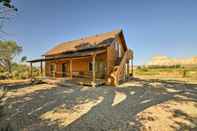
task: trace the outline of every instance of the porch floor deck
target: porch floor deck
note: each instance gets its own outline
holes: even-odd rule
[[[105,79],[96,79],[95,83],[94,84],[90,78],[83,78],[73,77],[72,79],[68,78],[44,78],[43,81],[45,81],[47,83],[52,83],[56,84],[54,83],[58,84],[67,85],[75,84],[79,85],[92,86],[97,86],[105,84]]]

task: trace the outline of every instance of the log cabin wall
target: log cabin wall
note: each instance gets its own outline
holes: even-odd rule
[[[74,59],[72,65],[73,63],[72,68],[73,66],[73,72],[88,72],[89,68],[89,61],[90,63],[92,59],[89,57],[90,58],[82,59]]]
[[[107,59],[106,61],[107,56],[107,52],[104,53],[96,55],[96,78],[108,79],[107,78],[107,74],[106,76],[107,72]]]
[[[116,54],[115,47],[115,43],[111,44],[107,49],[107,59],[106,57],[107,61],[107,76],[109,76],[112,71],[114,66],[115,66]]]
[[[121,53],[121,57],[123,57],[125,52],[122,41],[124,41],[121,39],[123,38],[119,36],[119,37],[116,38],[117,44],[118,42],[119,48],[117,54],[118,56],[116,57],[119,57]]]
[[[125,51],[123,47],[122,40],[123,39],[119,36],[117,36],[113,44],[110,45],[107,49],[107,75],[109,76],[112,71],[114,67],[117,63],[115,62],[118,60],[120,52],[121,54],[121,59],[124,55]]]

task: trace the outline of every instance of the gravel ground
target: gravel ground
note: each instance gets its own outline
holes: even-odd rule
[[[110,131],[153,130],[165,131],[166,130],[196,130],[197,122],[197,85],[178,81],[133,79],[116,88],[114,87],[104,86],[95,88],[82,86],[71,86],[67,87],[45,84],[26,86],[12,90],[9,90],[4,100],[5,104],[5,113],[0,125],[2,127],[8,123],[16,130],[29,131],[68,131]]]

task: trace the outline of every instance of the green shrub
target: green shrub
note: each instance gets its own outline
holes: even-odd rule
[[[137,66],[137,69],[140,70],[141,68],[141,66]]]
[[[171,69],[178,68],[182,68],[182,66],[178,64],[176,65],[168,65],[170,66],[164,65],[153,65],[147,66],[147,68],[152,69],[167,69],[167,68]]]
[[[7,72],[1,72],[0,75],[0,80],[4,80],[9,78],[9,73]]]
[[[10,75],[9,72],[1,70],[0,71],[0,80],[11,79],[26,79],[30,77],[29,74],[29,66],[23,64],[19,64],[15,63],[12,65],[12,72]],[[32,72],[33,77],[35,77],[39,76],[39,69],[35,67],[34,66],[32,70],[33,74]]]
[[[141,71],[147,72],[148,70],[148,68],[144,66],[143,66],[138,69]]]

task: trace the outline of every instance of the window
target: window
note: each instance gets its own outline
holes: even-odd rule
[[[89,71],[92,71],[92,62],[89,62]]]
[[[122,54],[121,45],[119,45],[119,54],[118,52],[120,58],[121,56],[122,58]]]
[[[119,47],[117,46],[119,45],[116,41],[115,44],[115,49],[117,52]]]
[[[117,55],[117,57],[120,57],[121,59],[122,55],[122,49],[120,44],[116,41],[115,44],[115,48]]]

